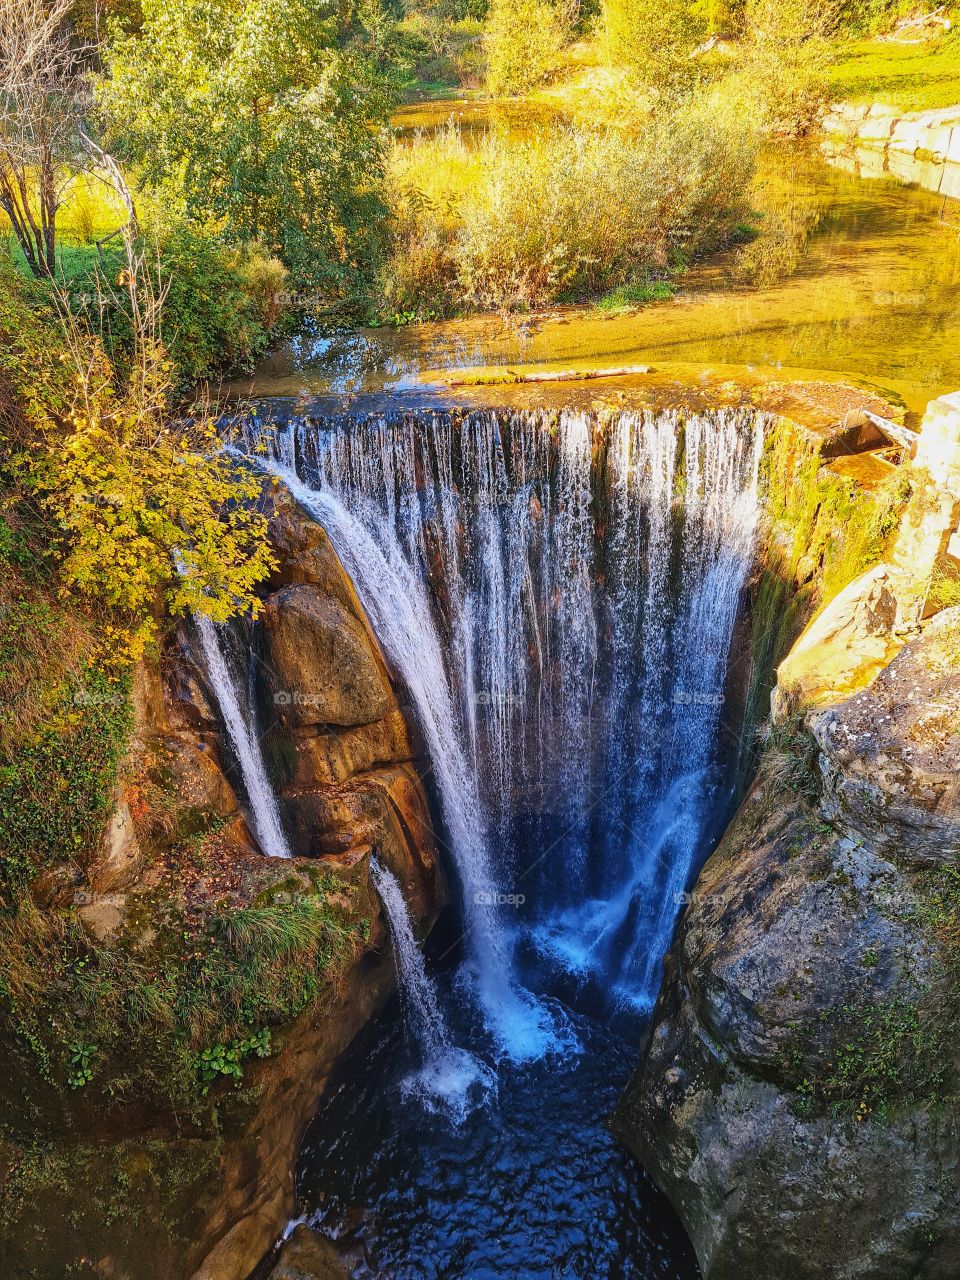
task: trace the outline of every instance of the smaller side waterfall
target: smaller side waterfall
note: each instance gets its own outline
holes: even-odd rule
[[[199,636],[211,689],[215,696],[239,765],[250,808],[249,817],[262,852],[272,857],[291,858],[292,854],[282,829],[276,798],[268,779],[259,742],[249,716],[243,710],[235,681],[230,672],[217,627],[209,618],[196,614],[194,618]]]
[[[413,1039],[422,1059],[421,1069],[404,1081],[404,1092],[415,1094],[429,1111],[441,1110],[457,1124],[495,1088],[496,1080],[491,1070],[472,1054],[454,1045],[440,1008],[437,990],[426,969],[423,957],[416,943],[403,893],[395,876],[373,858],[370,864],[371,876],[388,920],[393,946],[402,1006],[408,1033]]]
[[[388,918],[393,944],[402,1001],[409,1029],[422,1052],[425,1061],[435,1060],[450,1049],[449,1034],[439,1007],[436,990],[426,971],[423,958],[414,937],[405,901],[398,881],[388,869],[372,859],[370,864],[371,876]]]

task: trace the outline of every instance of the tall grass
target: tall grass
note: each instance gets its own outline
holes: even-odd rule
[[[672,270],[728,241],[748,211],[746,195],[755,160],[755,130],[731,118],[717,98],[684,105],[629,131],[610,126],[551,126],[524,137],[494,130],[467,137],[455,127],[396,146],[387,174],[394,225],[394,249],[381,278],[386,311],[423,316],[466,309],[527,309],[566,299],[584,299]]]

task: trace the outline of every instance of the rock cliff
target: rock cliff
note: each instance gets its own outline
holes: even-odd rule
[[[944,1280],[955,1275],[960,1228],[960,1128],[955,1107],[960,1068],[960,877],[960,609],[940,614],[871,679],[880,656],[872,618],[884,585],[874,574],[857,613],[867,656],[859,690],[851,673],[862,657],[851,644],[848,673],[825,670],[826,688],[814,686],[803,640],[787,665],[793,697],[806,678],[807,713],[784,718],[772,731],[756,782],[699,879],[671,955],[639,1066],[614,1118],[615,1128],[674,1202],[693,1240],[706,1279],[796,1280]],[[819,624],[828,644],[845,633],[836,616]]]
[[[3,1253],[12,1273],[56,1280],[73,1270],[111,1280],[163,1275],[175,1280],[243,1280],[277,1239],[293,1210],[293,1172],[298,1144],[336,1059],[394,988],[385,922],[368,874],[373,852],[398,876],[417,926],[427,928],[445,901],[429,812],[404,712],[367,619],[323,529],[302,515],[286,494],[268,485],[264,496],[277,568],[265,589],[261,615],[237,636],[239,652],[253,654],[252,681],[266,757],[295,853],[291,862],[262,855],[244,818],[242,787],[189,620],[168,634],[159,661],[142,665],[134,681],[135,723],[122,789],[99,850],[86,866],[57,868],[36,890],[46,910],[85,929],[97,969],[113,972],[106,996],[117,1005],[83,1058],[91,1080],[72,1095],[38,1084],[27,1104],[13,1101],[5,1115],[29,1109],[32,1134],[42,1133],[42,1155],[0,1140],[0,1167],[15,1189],[4,1204]],[[133,1006],[148,1000],[124,1043],[103,1043]],[[156,1046],[138,1038],[157,1017]],[[15,1073],[30,1081],[29,1064]]]

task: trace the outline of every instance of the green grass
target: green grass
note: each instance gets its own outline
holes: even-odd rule
[[[953,38],[917,46],[899,45],[874,39],[855,42],[844,51],[829,71],[829,93],[832,99],[863,103],[884,103],[907,112],[940,108],[960,104],[960,39]]]
[[[676,286],[669,282],[656,280],[622,285],[611,290],[596,302],[597,310],[614,313],[625,311],[649,303],[669,300],[676,291]]]

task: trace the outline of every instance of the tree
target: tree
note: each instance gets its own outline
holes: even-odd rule
[[[577,7],[552,0],[491,0],[487,31],[487,76],[489,92],[495,96],[519,95],[542,83],[557,68],[562,50],[569,42]]]
[[[30,269],[38,276],[53,276],[55,269],[57,215],[65,188],[73,176],[72,161],[78,149],[77,136],[84,50],[72,42],[68,22],[73,0],[0,0],[0,205],[6,213]]]
[[[609,61],[627,66],[643,84],[659,95],[671,94],[688,86],[696,78],[697,68],[692,54],[708,30],[703,7],[690,0],[604,0],[603,16]]]
[[[108,140],[120,156],[137,163],[147,184],[174,194],[190,217],[218,226],[234,241],[258,240],[284,260],[298,279],[342,294],[377,256],[386,212],[380,198],[386,120],[393,102],[382,11],[330,6],[327,0],[143,0],[141,25],[134,31],[113,30],[96,96],[107,123]]]
[[[777,131],[802,133],[811,125],[826,85],[825,72],[832,54],[830,36],[836,31],[840,10],[839,0],[746,0],[747,69],[764,106],[766,117]]]
[[[255,504],[262,486],[251,473],[222,449],[213,413],[173,414],[172,366],[160,336],[166,286],[129,224],[124,230],[126,318],[131,337],[122,363],[108,356],[100,339],[71,310],[67,298],[56,290],[68,383],[64,407],[52,412],[35,402],[32,422],[40,431],[40,446],[24,461],[33,483],[57,521],[64,539],[63,582],[79,592],[116,610],[121,620],[115,639],[135,658],[154,635],[157,606],[163,604],[174,615],[193,611],[223,621],[258,605],[252,590],[273,566],[264,517]],[[100,307],[115,304],[104,281]]]

